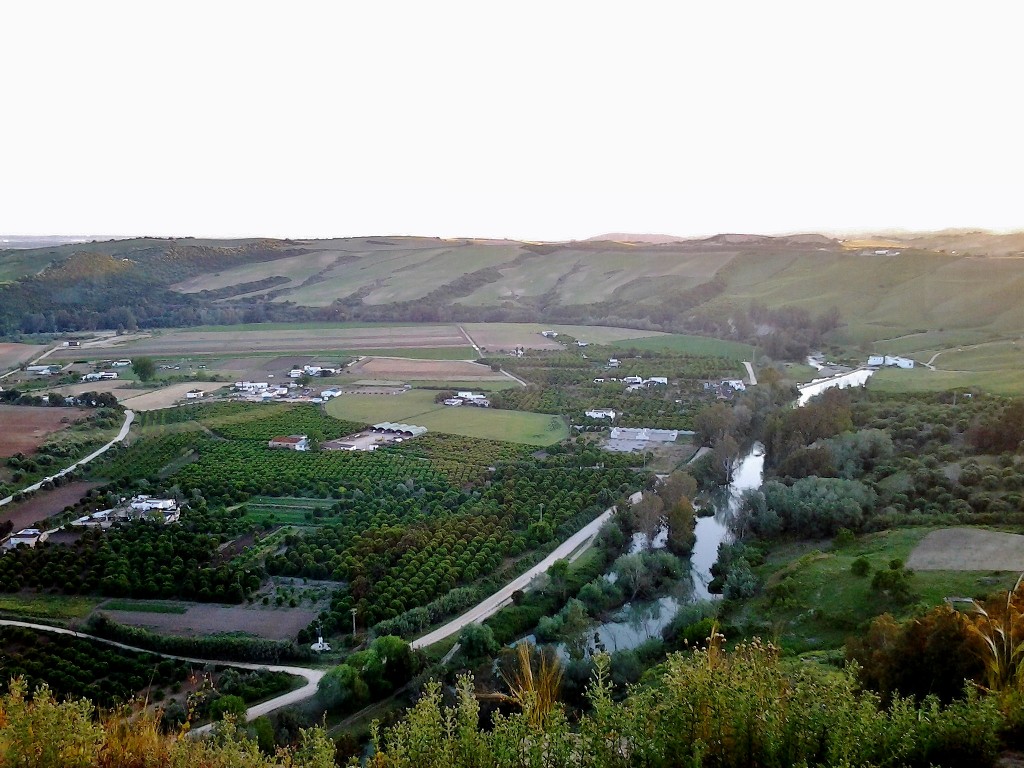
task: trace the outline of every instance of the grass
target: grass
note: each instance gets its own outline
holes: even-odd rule
[[[302,330],[332,330],[404,327],[410,326],[423,327],[424,324],[411,322],[381,323],[352,321],[352,322],[284,322],[248,323],[229,325],[203,325],[169,329],[165,333],[182,332],[198,332],[202,333],[217,332],[233,333],[241,331]],[[433,324],[442,327],[449,327],[448,324]]]
[[[0,614],[38,619],[59,620],[84,619],[97,606],[97,600],[91,598],[76,596],[29,594],[17,594],[15,595],[0,595]]]
[[[876,616],[888,611],[900,618],[910,615],[921,606],[934,607],[947,597],[983,595],[1012,587],[1018,574],[1007,572],[922,571],[915,573],[911,582],[914,598],[909,605],[897,605],[871,589],[871,576],[857,577],[850,572],[853,561],[862,556],[870,562],[872,572],[887,568],[890,561],[897,558],[905,562],[916,545],[933,528],[894,529],[861,537],[845,548],[832,550],[827,542],[805,542],[780,544],[771,551],[765,564],[755,569],[764,584],[761,594],[743,606],[739,620],[764,625],[759,634],[772,633],[786,647],[797,652],[841,647],[848,636],[859,633]],[[792,591],[789,597],[772,606],[769,596],[773,587],[784,581]]]
[[[717,356],[740,361],[752,359],[753,350],[750,345],[707,337],[678,334],[668,334],[659,336],[640,338],[632,338],[611,342],[609,346],[617,348],[672,352],[676,353],[705,356]]]
[[[466,390],[494,392],[520,387],[519,383],[511,379],[505,379],[500,381],[478,380],[471,381],[449,380],[416,380],[407,382],[415,389],[428,389],[437,390]]]
[[[568,437],[568,428],[561,418],[544,414],[468,407],[449,407],[433,402],[437,392],[429,390],[411,390],[399,395],[345,395],[332,399],[326,406],[327,413],[337,418],[372,424],[382,421],[391,421],[417,424],[436,432],[535,445],[549,445]]]
[[[934,371],[921,367],[908,370],[884,369],[879,371],[871,377],[868,385],[871,389],[884,392],[933,392],[957,389],[977,388],[991,393],[1012,396],[1024,394],[1024,376],[1020,370],[982,371]]]
[[[103,610],[150,613],[171,614],[184,614],[188,611],[187,607],[179,604],[160,601],[132,600],[109,600],[99,606]]]

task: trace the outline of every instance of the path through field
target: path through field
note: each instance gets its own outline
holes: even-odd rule
[[[117,443],[121,442],[126,438],[135,415],[133,411],[125,410],[125,421],[117,436],[109,442],[89,455],[66,468],[25,488],[21,489],[21,493],[34,491],[40,489],[44,483],[66,475],[82,465],[86,464],[104,453]],[[13,499],[13,494],[0,500],[0,506],[10,503]]]
[[[300,677],[306,680],[306,685],[248,708],[246,712],[246,719],[251,720],[290,705],[298,703],[312,697],[317,691],[319,682],[326,672],[322,670],[290,666],[204,659],[175,655],[139,648],[96,636],[60,627],[10,620],[0,620],[0,625],[20,627],[70,636],[103,643],[132,652],[149,654],[182,661],[198,665],[211,665],[226,666],[251,670],[266,670],[274,672],[282,672]],[[212,723],[188,732],[193,735],[201,735],[211,731]]]

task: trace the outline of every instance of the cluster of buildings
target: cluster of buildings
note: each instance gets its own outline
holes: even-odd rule
[[[35,547],[37,543],[47,540],[48,532],[33,528],[26,528],[8,535],[0,544],[0,551],[5,551],[20,546]]]
[[[475,407],[490,408],[490,402],[486,395],[478,394],[468,391],[460,391],[453,397],[443,400],[445,406],[458,406],[467,405]]]
[[[49,376],[59,374],[63,368],[59,365],[30,365],[25,368],[25,372],[41,376]]]
[[[704,390],[708,392],[712,392],[716,395],[717,399],[724,400],[731,400],[737,392],[742,392],[746,390],[746,383],[741,379],[724,379],[719,381],[708,381],[703,383]]]
[[[81,382],[89,382],[103,380],[111,380],[118,379],[118,373],[113,371],[104,371],[102,372],[93,372],[85,374],[81,378]]]
[[[154,520],[169,524],[179,522],[182,507],[176,500],[155,498],[147,495],[137,495],[129,501],[122,500],[121,504],[113,508],[96,512],[79,518],[71,522],[71,526],[82,527],[107,528],[116,523],[129,522],[140,520]]]
[[[284,449],[298,451],[308,451],[310,447],[309,438],[305,435],[292,435],[288,436],[278,436],[271,439],[268,443],[268,447],[272,449]]]
[[[913,368],[915,364],[914,360],[898,356],[880,355],[872,355],[868,357],[867,364],[870,367],[883,367],[892,366],[904,369],[909,369]]]
[[[662,442],[666,443],[675,442],[679,435],[679,430],[671,430],[647,428],[632,428],[614,427],[611,431],[610,438],[613,440],[623,440],[647,442]]]
[[[585,416],[596,419],[606,419],[613,420],[617,417],[617,413],[613,409],[607,408],[598,408],[585,411]]]
[[[325,367],[310,365],[306,365],[301,368],[296,368],[289,370],[288,377],[295,379],[300,378],[303,374],[316,377],[333,376],[339,374],[339,369],[330,367]]]

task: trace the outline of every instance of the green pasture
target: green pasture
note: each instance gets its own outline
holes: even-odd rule
[[[750,345],[732,341],[716,339],[708,337],[679,334],[665,334],[659,336],[639,338],[629,338],[612,342],[608,346],[621,349],[635,349],[643,351],[659,351],[702,356],[717,356],[740,361],[752,359],[753,350]]]
[[[514,380],[508,378],[500,380],[475,380],[471,381],[453,380],[412,380],[408,382],[414,389],[433,389],[436,395],[436,390],[468,390],[484,392],[493,392],[516,388],[522,386]]]
[[[0,595],[0,615],[23,617],[35,619],[54,620],[84,619],[96,607],[98,600],[91,598],[78,596],[50,595],[22,593]]]
[[[319,330],[330,331],[350,329],[357,329],[403,327],[412,326],[421,327],[425,326],[430,327],[451,327],[451,324],[400,322],[391,323],[381,322],[321,322],[311,321],[309,322],[280,322],[246,323],[227,325],[205,325],[168,329],[164,334],[169,335],[175,332],[200,333],[220,332],[231,333],[243,331],[282,331],[305,330],[315,331]]]
[[[948,597],[974,597],[1012,588],[1018,574],[1008,572],[918,571],[911,578],[912,600],[906,604],[897,604],[871,589],[871,575],[859,577],[850,572],[853,561],[862,556],[870,563],[871,573],[887,568],[892,559],[907,560],[913,549],[933,527],[887,531],[863,536],[841,549],[832,548],[829,542],[801,542],[780,544],[771,551],[765,563],[754,569],[763,584],[760,594],[743,606],[740,620],[753,625],[760,624],[788,648],[797,652],[840,647],[848,636],[860,634],[875,616],[888,612],[898,617],[906,617],[923,607],[932,608]],[[784,583],[790,595],[772,602],[771,593]]]
[[[325,407],[328,413],[336,418],[372,424],[384,421],[403,422],[423,426],[432,431],[473,437],[534,445],[549,445],[568,437],[568,428],[561,418],[545,414],[470,407],[450,407],[435,403],[436,391],[413,389],[399,395],[345,395],[332,399]]]
[[[871,389],[884,392],[932,392],[976,388],[991,393],[1012,396],[1024,394],[1024,370],[970,371],[933,371],[920,366],[910,370],[894,369],[882,369],[872,376],[868,384]]]

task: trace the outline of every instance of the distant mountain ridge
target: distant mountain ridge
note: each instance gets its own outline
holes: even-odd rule
[[[814,233],[774,236],[734,233],[684,241],[661,235],[609,234],[586,240],[554,243],[466,238],[387,236],[314,240],[142,238],[0,250],[0,329],[6,333],[139,326],[152,327],[291,320],[564,322],[698,333],[750,340],[784,326],[793,333],[825,316],[835,336],[857,344],[932,329],[963,329],[984,337],[1024,334],[1024,234],[969,232],[895,233],[842,240]]]

